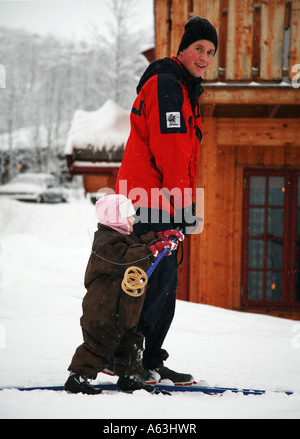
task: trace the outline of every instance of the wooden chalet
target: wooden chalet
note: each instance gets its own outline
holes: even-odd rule
[[[211,21],[219,32],[219,46],[213,62],[206,74],[203,86],[205,91],[200,100],[204,131],[202,140],[197,182],[197,187],[204,188],[205,208],[203,233],[190,236],[184,243],[184,261],[180,269],[178,295],[180,299],[241,311],[256,312],[300,320],[300,93],[300,0],[154,0],[155,28],[155,49],[145,54],[149,60],[175,56],[187,20],[192,16],[199,15]],[[112,173],[110,182],[111,188],[116,174]]]
[[[218,30],[219,47],[212,65],[206,73],[204,88],[205,92],[200,98],[204,132],[201,149],[197,186],[204,188],[205,208],[204,233],[186,239],[185,262],[182,268],[178,298],[231,309],[258,312],[296,319],[300,318],[300,95],[300,38],[300,0],[266,0],[262,1],[244,0],[155,0],[155,34],[156,58],[176,55],[185,24],[189,17],[199,15],[211,21]]]

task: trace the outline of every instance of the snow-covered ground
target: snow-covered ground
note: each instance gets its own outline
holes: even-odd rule
[[[162,419],[243,418],[300,418],[300,322],[254,314],[236,312],[199,304],[178,301],[175,319],[164,345],[171,355],[166,365],[179,371],[191,373],[198,379],[205,379],[210,385],[265,389],[271,390],[262,396],[247,396],[226,392],[222,397],[195,393],[174,394],[170,397],[162,395],[152,395],[140,390],[131,395],[108,392],[98,396],[73,395],[62,392],[40,391],[22,392],[14,389],[0,391],[0,418],[86,418],[109,419]],[[63,385],[67,377],[67,368],[75,349],[82,342],[79,321],[81,313],[81,301],[84,294],[83,277],[96,224],[93,205],[89,201],[77,199],[69,203],[52,205],[27,203],[6,199],[0,199],[0,387],[47,385]],[[271,392],[276,389],[295,391],[293,395]],[[108,381],[109,377],[100,373],[96,381]]]

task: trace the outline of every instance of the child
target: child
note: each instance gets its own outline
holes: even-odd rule
[[[106,195],[96,202],[96,215],[99,222],[85,274],[85,285],[87,292],[83,300],[83,313],[80,321],[83,335],[84,342],[77,349],[69,367],[70,375],[65,384],[65,390],[72,393],[79,393],[96,394],[102,392],[90,385],[89,380],[97,378],[97,373],[105,369],[113,359],[114,367],[114,373],[119,376],[117,387],[119,391],[131,391],[139,389],[144,389],[150,392],[154,392],[154,387],[146,383],[140,375],[142,368],[143,335],[138,332],[137,327],[145,295],[134,297],[127,294],[122,290],[121,285],[125,271],[131,266],[137,266],[145,271],[151,266],[156,257],[166,246],[173,250],[175,245],[166,240],[162,234],[160,239],[153,231],[138,239],[132,232],[133,228],[135,210],[130,200],[123,195]]]

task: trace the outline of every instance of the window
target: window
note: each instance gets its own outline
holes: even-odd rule
[[[246,169],[244,177],[244,216],[243,231],[242,306],[275,306],[288,308],[295,307],[300,307],[300,170],[256,170]]]

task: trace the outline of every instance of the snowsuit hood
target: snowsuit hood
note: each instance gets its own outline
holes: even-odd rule
[[[201,84],[203,80],[201,77],[197,78],[193,77],[180,61],[175,57],[170,58],[165,58],[157,60],[151,63],[147,68],[141,78],[139,83],[137,87],[137,95],[141,90],[142,88],[149,79],[155,75],[162,73],[172,73],[176,78],[179,81],[188,88],[188,93],[192,108],[194,112],[194,110],[199,98],[203,91]]]

